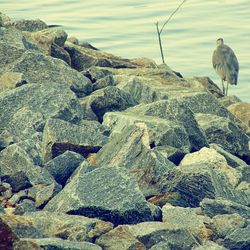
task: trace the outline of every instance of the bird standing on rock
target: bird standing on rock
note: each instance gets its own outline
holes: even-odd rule
[[[213,54],[212,61],[213,66],[216,72],[220,77],[222,81],[222,86],[223,94],[227,96],[228,90],[228,84],[237,85],[239,68],[239,64],[237,58],[234,53],[232,49],[228,46],[224,44],[223,38],[219,38],[217,41],[217,47]],[[224,85],[224,80],[225,82],[226,80],[227,84],[226,90]]]

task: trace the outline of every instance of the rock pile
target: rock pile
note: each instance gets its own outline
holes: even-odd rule
[[[149,249],[153,250],[166,249],[250,249],[250,173],[249,104],[240,102],[237,97],[224,97],[217,85],[206,77],[186,79],[165,65],[158,65],[150,59],[142,58],[129,60],[103,52],[86,43],[81,44],[76,38],[69,38],[66,32],[59,28],[50,28],[42,20],[24,20],[14,21],[0,12],[0,249],[101,249],[116,250]]]

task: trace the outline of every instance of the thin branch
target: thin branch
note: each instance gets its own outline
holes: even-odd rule
[[[160,49],[160,51],[162,59],[162,63],[165,63],[163,51],[162,45],[160,32],[159,29],[159,22],[157,22],[156,25],[158,38]]]
[[[176,10],[172,12],[172,13],[163,25],[159,32],[159,34],[161,34],[164,28],[172,18],[174,15],[181,7],[187,0],[183,0],[181,4],[175,9]]]

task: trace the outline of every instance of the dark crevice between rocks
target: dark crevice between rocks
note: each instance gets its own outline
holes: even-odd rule
[[[151,150],[152,149],[156,147],[154,140],[150,145]]]
[[[66,143],[54,143],[51,149],[52,154],[52,158],[54,158],[62,154],[67,151],[72,151],[82,155],[85,159],[90,153],[97,153],[101,148],[102,147],[94,146],[82,146]]]

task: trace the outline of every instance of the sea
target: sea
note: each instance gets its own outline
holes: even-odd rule
[[[161,26],[182,2],[182,0],[86,0],[0,0],[0,11],[15,19],[34,19],[38,18],[50,25],[60,25],[71,36],[75,36],[81,41],[87,42],[100,49],[126,58],[147,57],[153,59],[160,65],[161,59],[156,30],[156,21]],[[229,87],[229,95],[237,95],[243,102],[250,102],[250,0],[187,0],[175,14],[165,27],[161,36],[166,63],[174,70],[182,73],[183,77],[208,76],[220,86],[221,81],[214,71],[212,64],[212,56],[218,38],[223,38],[226,44],[233,49],[238,59],[240,68],[238,85]]]

